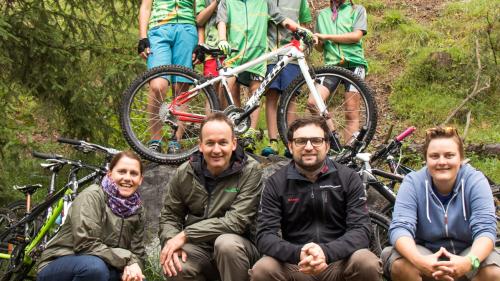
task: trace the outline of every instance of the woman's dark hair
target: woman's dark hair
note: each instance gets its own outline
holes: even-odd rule
[[[110,171],[115,167],[119,160],[123,158],[124,157],[130,158],[138,161],[140,166],[140,172],[142,176],[144,168],[144,167],[142,162],[139,156],[133,152],[129,150],[125,151],[123,151],[115,155],[112,159],[110,163],[109,168]]]
[[[314,117],[308,117],[296,119],[296,120],[292,122],[288,129],[287,134],[287,138],[289,142],[293,139],[293,135],[296,130],[311,124],[315,125],[321,128],[324,132],[324,137],[326,142],[329,143],[330,137],[329,129],[327,124],[324,118],[320,117],[312,116]]]

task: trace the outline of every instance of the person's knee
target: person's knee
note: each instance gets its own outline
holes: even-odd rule
[[[366,249],[362,249],[353,253],[350,259],[352,264],[355,268],[355,271],[360,273],[365,276],[374,276],[382,274],[382,268],[380,259],[373,253]]]
[[[476,281],[480,281],[499,280],[500,278],[500,267],[495,265],[491,265],[482,268],[479,270],[476,276],[477,277],[472,280]]]
[[[154,79],[150,82],[150,86],[153,93],[165,93],[168,86],[168,81],[162,78],[156,78],[158,79]]]
[[[108,281],[110,274],[109,269],[106,263],[100,258],[93,256],[88,256],[84,262],[80,263],[79,268],[78,276],[79,276],[84,280]]]
[[[391,275],[391,279],[394,281],[399,280],[413,280],[419,276],[421,276],[419,272],[409,261],[404,258],[402,258],[395,260],[392,264],[390,270]]]
[[[215,240],[214,245],[214,251],[215,255],[223,255],[232,256],[241,252],[244,251],[244,245],[237,239],[238,235],[221,235]]]
[[[277,262],[274,258],[268,257],[264,257],[255,263],[255,264],[249,271],[250,280],[253,281],[263,281],[272,280],[274,276],[278,273],[280,267],[278,261]]]

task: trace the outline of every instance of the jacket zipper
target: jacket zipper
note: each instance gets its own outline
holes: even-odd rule
[[[313,209],[314,213],[317,213],[316,200],[315,201],[314,190],[314,184],[312,184],[311,187],[311,197],[313,205]],[[316,242],[319,243],[320,241],[319,232],[319,228],[317,219],[314,219],[314,223],[316,231]]]
[[[447,238],[449,238],[448,221],[448,209],[452,200],[456,197],[457,193],[455,193],[449,201],[445,209],[444,206],[441,201],[437,198],[436,198],[442,208],[444,212],[444,216],[445,234]],[[453,253],[455,253],[455,249],[454,244],[452,240],[450,240],[450,242],[452,249]],[[431,194],[435,197],[437,196],[433,193]]]

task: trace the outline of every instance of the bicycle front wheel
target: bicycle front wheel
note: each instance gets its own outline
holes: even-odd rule
[[[371,228],[370,250],[379,258],[382,251],[385,247],[390,246],[389,237],[389,233],[390,219],[387,217],[377,212],[370,210],[369,214],[371,221]]]
[[[155,162],[167,164],[178,164],[188,159],[197,149],[201,122],[210,112],[219,110],[219,103],[216,97],[214,88],[210,85],[205,87],[198,91],[187,93],[202,82],[203,78],[192,70],[182,66],[171,65],[154,68],[144,73],[137,78],[124,93],[120,111],[121,127],[125,138],[131,147],[144,158]],[[174,102],[180,106],[171,106],[175,98],[179,98]]]
[[[326,66],[315,69],[314,74],[311,74],[317,90],[327,96],[325,102],[327,108],[330,115],[330,120],[326,119],[329,124],[330,129],[334,129],[338,134],[341,145],[346,145],[349,141],[354,133],[364,126],[368,128],[363,140],[367,144],[370,142],[375,132],[377,121],[377,110],[372,91],[363,80],[350,71],[344,68],[333,66]],[[280,98],[278,112],[278,129],[284,143],[287,144],[288,140],[286,136],[289,124],[296,119],[320,114],[304,78],[301,74],[291,83],[284,94]]]

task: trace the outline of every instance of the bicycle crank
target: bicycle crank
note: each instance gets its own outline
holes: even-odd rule
[[[241,117],[245,111],[241,108],[237,107],[233,105],[230,105],[223,111],[226,116],[231,120],[232,120],[235,125],[235,134],[240,135],[247,131],[250,127],[250,116],[245,117],[241,121]]]

